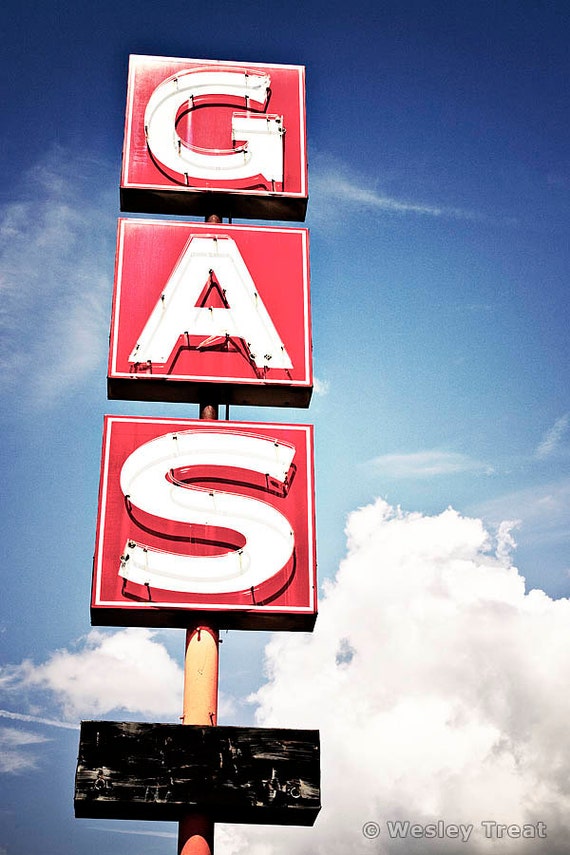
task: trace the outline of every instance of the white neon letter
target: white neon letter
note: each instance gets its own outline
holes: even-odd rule
[[[204,336],[203,344],[218,338],[239,338],[246,343],[251,360],[259,368],[292,368],[292,362],[258,293],[253,280],[234,240],[226,236],[191,237],[179,259],[129,358],[130,363],[167,363],[180,336],[184,334]],[[228,308],[204,308],[196,305],[212,271],[224,288]]]
[[[119,573],[126,580],[164,590],[213,594],[247,590],[270,578],[286,566],[294,551],[294,534],[286,517],[266,502],[240,495],[177,483],[167,477],[170,472],[195,466],[237,467],[263,474],[285,484],[295,453],[294,446],[267,437],[212,429],[165,434],[142,445],[127,458],[121,470],[120,481],[123,494],[133,506],[156,517],[183,523],[224,527],[240,533],[246,540],[243,548],[220,555],[182,555],[158,550],[130,540],[125,545]]]
[[[253,107],[264,110],[270,85],[270,75],[220,69],[216,70],[188,70],[164,80],[153,92],[146,106],[144,122],[148,147],[155,160],[163,167],[175,174],[178,180],[188,184],[194,179],[213,180],[242,180],[263,176],[268,182],[283,182],[283,117],[264,114],[234,113],[232,120],[232,142],[245,141],[242,145],[226,151],[212,149],[202,150],[190,146],[179,137],[176,128],[176,119],[185,104],[192,111],[195,99],[207,96],[219,96],[220,103],[228,96],[243,99],[244,109],[248,111]]]

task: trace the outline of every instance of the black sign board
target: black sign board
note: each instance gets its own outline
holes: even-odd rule
[[[75,813],[77,817],[151,820],[177,820],[194,810],[216,822],[295,825],[309,826],[313,824],[320,809],[320,748],[318,731],[268,728],[220,727],[123,722],[87,721],[81,724],[80,746],[75,787]]]

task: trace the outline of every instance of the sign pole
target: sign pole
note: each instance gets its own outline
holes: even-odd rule
[[[196,625],[186,630],[186,642],[184,676],[183,725],[215,726],[217,722],[218,692],[218,658],[219,630],[205,625]],[[179,824],[178,851],[180,855],[214,855],[214,823],[209,817],[199,814],[188,814]]]
[[[192,725],[217,726],[219,667],[219,630],[211,626],[196,624],[186,629],[182,725]],[[178,855],[214,855],[214,822],[207,816],[199,814],[190,814],[179,822]],[[200,420],[218,420],[218,406],[210,403],[200,403]],[[206,217],[205,222],[222,223],[221,218],[216,215]]]
[[[213,855],[215,822],[312,825],[321,807],[318,731],[218,726],[219,628],[313,630],[316,614],[312,425],[231,423],[206,426],[189,419],[106,416],[91,606],[91,621],[111,625],[129,613],[134,625],[185,626],[185,646],[181,725],[122,722],[82,722],[74,801],[76,816],[178,821],[178,855]],[[229,404],[308,407],[313,387],[310,334],[308,230],[231,226],[232,217],[304,220],[308,198],[303,67],[131,56],[121,186],[121,211],[205,215],[205,224],[119,219],[108,377],[108,397],[199,403],[199,420],[217,421],[220,404]],[[219,549],[167,548],[170,539],[188,538],[188,513],[194,506],[211,527],[236,533],[230,538],[218,537]],[[241,142],[235,150],[220,151],[217,139],[229,117],[227,97],[243,99],[246,114],[232,112],[232,137]],[[192,469],[206,482],[210,466],[224,467],[232,487],[228,491],[195,487]],[[236,468],[252,473],[236,480]],[[213,563],[218,577],[207,576]]]

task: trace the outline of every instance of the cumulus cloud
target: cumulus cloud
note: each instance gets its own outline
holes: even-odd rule
[[[181,707],[182,669],[151,630],[140,628],[129,628],[112,633],[96,630],[92,631],[77,649],[64,649],[56,651],[44,663],[36,664],[28,660],[19,665],[4,669],[3,678],[0,682],[4,691],[20,698],[25,691],[47,693],[61,709],[67,721],[104,716],[114,710],[158,719],[179,717]]]
[[[512,562],[513,534],[505,524],[492,537],[480,519],[463,517],[451,508],[436,516],[399,512],[380,500],[351,514],[347,526],[348,550],[335,579],[326,585],[314,634],[274,634],[266,650],[267,680],[253,697],[258,725],[321,729],[323,809],[313,829],[238,829],[219,855],[307,855],[343,855],[347,852],[399,855],[466,853],[466,844],[454,839],[392,839],[387,821],[464,823],[473,826],[468,849],[474,853],[537,853],[537,839],[487,838],[483,821],[537,828],[536,823],[546,822],[548,838],[538,841],[543,855],[566,852],[570,825],[570,737],[567,724],[570,713],[570,600],[553,600],[537,589],[526,593],[524,580]],[[376,821],[381,835],[372,841],[362,835],[363,824]]]
[[[558,450],[563,439],[568,430],[570,423],[570,414],[565,414],[556,420],[554,424],[546,433],[536,450],[535,455],[538,459],[544,459],[550,457]]]
[[[373,467],[375,471],[388,477],[399,478],[420,478],[454,474],[466,472],[483,472],[490,475],[493,470],[488,465],[462,454],[437,450],[427,450],[425,451],[402,454],[388,454],[376,457],[366,465]]]
[[[48,406],[68,391],[81,388],[88,376],[104,364],[111,292],[116,206],[108,189],[114,186],[105,167],[93,159],[55,147],[25,175],[17,199],[0,206],[0,334],[0,387],[4,392],[17,389],[23,399],[38,406]]]

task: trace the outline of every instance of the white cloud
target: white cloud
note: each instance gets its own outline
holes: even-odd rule
[[[178,839],[178,832],[153,831],[151,828],[145,828],[144,830],[121,827],[117,827],[117,823],[111,823],[101,828],[95,826],[91,826],[91,830],[104,832],[106,834],[113,833],[149,837],[156,837],[168,839]]]
[[[565,414],[556,420],[554,424],[546,433],[536,450],[535,455],[538,459],[545,459],[557,452],[570,424],[570,414]]]
[[[330,388],[330,384],[328,380],[321,380],[315,376],[314,381],[314,390],[315,394],[320,396],[324,396],[328,394]]]
[[[395,197],[383,192],[376,187],[377,180],[354,172],[348,165],[339,159],[325,153],[314,155],[311,159],[311,197],[314,203],[312,210],[319,216],[319,211],[326,212],[322,215],[329,221],[334,215],[334,208],[331,208],[331,202],[345,206],[358,206],[364,210],[372,210],[388,214],[439,217],[468,220],[481,219],[480,215],[458,208],[436,205]]]
[[[182,668],[172,659],[165,646],[155,638],[156,632],[140,628],[129,628],[112,633],[96,630],[92,631],[77,650],[59,650],[52,654],[46,662],[36,665],[28,660],[5,671],[3,689],[21,697],[25,691],[46,691],[61,708],[67,721],[76,722],[81,718],[96,718],[115,710],[159,718],[177,718],[181,711],[182,683]]]
[[[541,855],[567,852],[570,810],[570,693],[570,600],[554,601],[540,591],[525,592],[525,585],[510,557],[511,532],[503,525],[494,544],[480,519],[466,518],[450,509],[435,517],[396,511],[380,500],[351,514],[347,524],[348,551],[335,580],[326,585],[314,634],[274,634],[266,650],[267,680],[255,695],[258,724],[321,729],[323,809],[313,829],[240,829],[234,834],[232,848],[218,848],[219,855],[257,852],[266,855],[343,855],[347,852],[381,855],[464,854],[467,845],[450,839],[398,840],[388,837],[387,820],[474,824],[468,852],[537,853],[536,839],[486,839],[482,821],[514,824],[546,823],[548,838],[539,842]],[[382,834],[373,841],[363,838],[362,825],[378,821]]]
[[[69,391],[81,388],[89,375],[104,365],[112,281],[116,206],[109,191],[113,185],[102,164],[54,147],[42,161],[29,170],[20,188],[20,199],[0,206],[0,389],[4,392],[17,390],[21,400],[44,408]]]
[[[483,472],[490,475],[493,470],[488,465],[462,454],[437,450],[427,450],[425,451],[403,454],[389,454],[378,456],[365,465],[373,467],[375,471],[387,477],[400,478],[423,478],[467,472]]]
[[[563,480],[527,488],[500,496],[474,506],[470,511],[484,518],[494,525],[498,524],[507,514],[520,521],[521,529],[524,533],[525,542],[537,545],[556,542],[567,541],[570,537],[568,521],[570,517],[570,479]]]
[[[78,729],[79,725],[64,721],[60,721],[39,716],[17,713],[11,711],[0,709],[0,718],[6,718],[15,721],[37,724],[62,728],[67,729]]]
[[[40,735],[25,732],[13,727],[0,727],[0,773],[22,773],[38,767],[36,753],[28,751],[29,747],[49,741]]]

